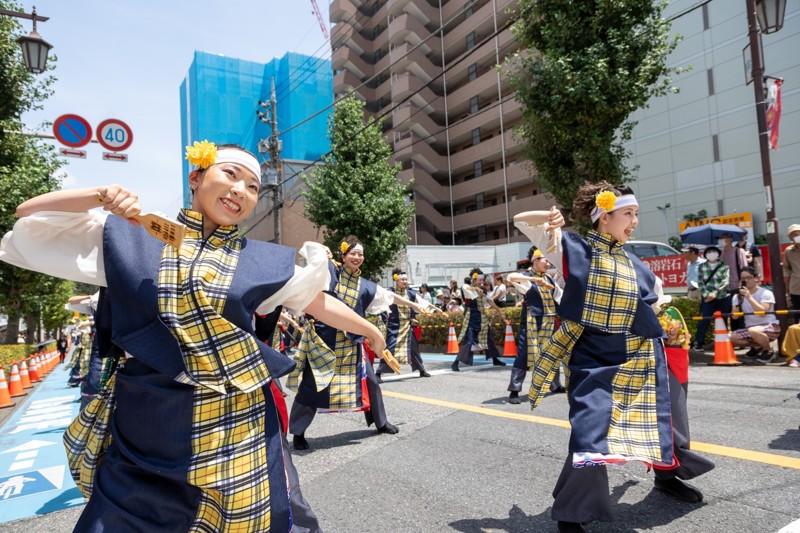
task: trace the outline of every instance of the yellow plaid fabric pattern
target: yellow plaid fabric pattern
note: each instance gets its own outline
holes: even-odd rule
[[[485,308],[485,297],[483,293],[480,289],[477,289],[477,309],[480,316],[480,329],[478,333],[477,344],[480,349],[486,349],[488,346],[488,337],[489,325],[486,319]],[[463,343],[467,332],[472,311],[471,307],[467,307],[464,315],[462,327],[459,333],[458,342],[459,344]]]
[[[357,371],[360,354],[357,343],[347,338],[344,332],[337,330],[334,350],[336,358],[334,375],[330,385],[330,411],[342,411],[358,409],[356,389],[360,381]],[[355,309],[360,292],[361,277],[360,272],[354,273],[343,267],[340,271],[335,291],[340,300],[352,309]]]
[[[552,337],[555,331],[556,303],[553,296],[553,290],[542,286],[538,286],[543,305],[543,315],[541,324],[541,328],[537,329],[536,317],[529,312],[527,314],[526,326],[528,333],[526,337],[528,357],[527,362],[528,369],[532,367],[538,354],[539,348],[546,341]],[[534,273],[534,277],[544,278],[543,273]]]
[[[412,310],[408,307],[398,305],[399,329],[395,346],[395,350],[393,354],[400,364],[408,364],[409,360],[409,350],[408,348],[409,334],[411,330],[411,316]],[[401,290],[397,289],[397,294],[402,297],[406,297],[406,290]]]
[[[592,248],[592,256],[581,323],[585,326],[595,328],[607,333],[624,333],[629,331],[636,311],[639,291],[635,271],[630,259],[618,241],[612,245],[611,235],[590,231],[586,238]]]
[[[302,380],[303,370],[307,365],[311,368],[317,392],[324,390],[331,383],[335,371],[336,355],[316,333],[313,321],[309,321],[303,333],[295,355],[296,367],[289,375],[287,379],[287,388],[296,393]]]
[[[626,360],[619,368],[612,381],[611,421],[606,439],[610,453],[658,462],[662,461],[658,430],[655,385],[656,378],[654,340],[636,336],[628,333],[638,302],[638,284],[633,265],[619,243],[612,246],[610,236],[590,231],[587,238],[592,248],[592,254],[582,323],[564,320],[553,336],[544,342],[534,366],[529,396],[532,409],[538,405],[554,376],[559,363],[568,361],[575,345],[587,326],[609,333],[626,335]]]
[[[236,226],[220,227],[207,240],[203,239],[202,215],[185,209],[178,217],[188,228],[180,251],[170,246],[163,247],[159,277],[159,309],[161,318],[181,344],[188,382],[195,385],[191,441],[193,450],[186,481],[201,489],[198,511],[190,531],[217,532],[269,531],[271,511],[266,441],[264,433],[265,399],[260,387],[269,381],[269,373],[253,337],[220,316],[238,261],[241,243]]]
[[[202,215],[186,210],[184,219],[188,222],[186,235],[180,251],[168,245],[163,248],[159,276],[159,309],[163,320],[181,344],[189,383],[209,388],[219,393],[225,393],[231,386],[247,393],[268,383],[270,374],[253,337],[220,316],[238,261],[241,245],[236,226],[219,227],[206,241],[202,237]]]
[[[609,453],[637,457],[652,458],[660,462],[661,454],[656,419],[656,375],[653,339],[646,339],[628,334],[626,338],[627,360],[620,368],[612,382],[612,416],[607,439]]]

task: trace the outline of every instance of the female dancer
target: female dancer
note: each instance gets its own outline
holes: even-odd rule
[[[503,312],[494,301],[487,297],[481,287],[483,273],[479,268],[475,268],[470,271],[470,277],[465,279],[465,284],[462,289],[466,299],[466,310],[458,340],[460,346],[458,354],[451,367],[453,371],[459,371],[459,361],[469,365],[473,365],[473,350],[485,350],[487,360],[491,357],[494,365],[503,367],[507,364],[499,359],[500,355],[494,342],[493,337],[485,311],[485,302],[504,316]],[[466,280],[471,280],[471,286],[466,284]]]
[[[294,249],[240,238],[237,227],[255,208],[260,184],[260,166],[255,156],[241,148],[203,142],[186,148],[194,168],[188,179],[193,192],[192,208],[180,211],[177,220],[187,227],[180,250],[154,239],[133,218],[141,212],[137,195],[118,185],[51,192],[24,202],[16,211],[21,218],[3,240],[0,260],[60,277],[108,287],[112,342],[125,352],[126,362],[116,375],[116,407],[110,423],[113,440],[97,470],[93,490],[75,530],[83,532],[198,531],[290,531],[294,525],[298,531],[319,531],[316,520],[297,489],[296,474],[282,436],[270,382],[289,372],[294,362],[254,338],[253,313],[265,314],[278,305],[307,310],[341,328],[368,337],[376,348],[384,345],[378,330],[322,291],[329,281],[325,248],[311,243],[304,246],[305,268],[294,266]],[[98,194],[107,213],[89,209],[98,206]]]
[[[365,359],[362,349],[363,335],[322,321],[322,317],[312,316],[313,321],[307,324],[295,356],[297,366],[288,379],[287,386],[297,392],[290,414],[290,432],[294,435],[293,444],[296,450],[309,449],[309,444],[305,437],[305,433],[319,408],[329,412],[352,411],[364,411],[368,427],[374,422],[379,433],[395,434],[400,430],[387,420],[380,387],[372,365]],[[359,316],[383,313],[394,303],[408,306],[420,312],[422,307],[360,276],[360,267],[364,260],[364,245],[354,236],[349,236],[340,245],[342,268],[329,267],[333,274],[328,290]],[[369,339],[375,354],[382,355],[376,344]]]
[[[519,394],[527,372],[533,365],[538,355],[539,347],[555,333],[557,307],[563,293],[554,280],[546,273],[550,266],[548,261],[536,246],[532,246],[528,253],[528,259],[531,263],[530,273],[510,273],[507,278],[524,295],[517,343],[518,347],[518,354],[513,364],[509,386],[509,404],[520,404]],[[565,392],[557,371],[556,376],[550,386],[550,392]]]
[[[580,524],[595,520],[612,521],[606,465],[637,460],[675,474],[667,481],[669,494],[690,501],[698,501],[703,495],[677,478],[689,479],[709,470],[714,466],[674,442],[667,368],[662,340],[664,332],[651,305],[658,304],[656,277],[637,258],[626,253],[622,247],[638,224],[638,203],[630,188],[601,182],[581,186],[573,205],[573,219],[590,222],[592,227],[585,239],[573,233],[566,233],[554,242],[545,254],[554,265],[562,268],[566,283],[559,310],[562,321],[553,338],[545,342],[535,363],[529,397],[533,408],[538,404],[559,363],[567,360],[570,373],[569,395],[571,432],[568,456],[554,491],[553,519],[558,520],[559,531],[584,531]],[[540,248],[547,249],[548,233],[565,224],[561,213],[554,208],[542,218],[539,211],[515,215],[515,225]]]
[[[421,357],[418,340],[413,330],[418,324],[415,311],[409,307],[392,304],[389,309],[387,321],[387,335],[386,340],[387,348],[400,364],[410,363],[413,371],[418,371],[421,377],[431,377],[426,371]],[[392,275],[395,285],[393,292],[416,303],[424,308],[426,312],[438,310],[421,298],[420,294],[408,288],[408,275],[399,269],[394,269]],[[376,376],[381,382],[381,373],[393,371],[385,361],[381,361]]]

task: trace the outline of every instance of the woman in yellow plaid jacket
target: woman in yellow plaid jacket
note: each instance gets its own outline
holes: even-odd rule
[[[308,266],[295,267],[293,248],[243,239],[237,227],[255,208],[260,185],[260,165],[255,156],[240,148],[203,142],[187,148],[187,158],[195,167],[188,180],[192,190],[192,208],[182,210],[177,218],[185,230],[184,237],[165,244],[148,234],[163,232],[163,220],[145,228],[135,221],[141,210],[137,195],[118,185],[51,192],[27,201],[16,209],[20,219],[3,240],[0,260],[63,278],[107,287],[111,342],[126,354],[113,379],[116,404],[109,425],[113,439],[89,483],[79,485],[90,497],[75,530],[81,532],[177,532],[181,531],[256,532],[320,531],[316,518],[302,497],[270,387],[272,381],[290,372],[294,362],[259,341],[254,334],[253,313],[265,314],[280,305],[316,314],[335,326],[365,335],[379,351],[385,345],[380,331],[323,291],[330,283],[325,248],[309,242],[301,251]],[[99,202],[106,212],[93,210]]]
[[[585,239],[574,233],[560,233],[565,220],[555,207],[549,212],[529,212],[515,215],[515,224],[564,275],[565,284],[559,308],[560,328],[544,343],[534,364],[529,398],[533,408],[538,404],[561,362],[568,365],[571,433],[568,456],[553,493],[552,518],[558,522],[559,532],[583,532],[582,522],[612,520],[606,465],[640,461],[656,469],[656,487],[680,499],[696,502],[702,499],[702,493],[678,479],[690,479],[713,468],[713,464],[689,451],[673,431],[668,371],[662,338],[664,333],[653,307],[660,303],[660,286],[652,272],[636,257],[628,254],[622,247],[638,224],[638,203],[630,188],[602,182],[586,184],[579,189],[572,210],[573,220],[592,224]]]

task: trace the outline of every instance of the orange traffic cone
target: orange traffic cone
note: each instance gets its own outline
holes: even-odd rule
[[[8,385],[10,396],[13,397],[23,396],[26,394],[23,389],[20,379],[18,368],[14,361],[12,361],[10,375]]]
[[[506,319],[506,325],[503,356],[516,356],[517,352],[516,341],[515,343],[513,332],[510,321]]]
[[[707,364],[715,366],[734,366],[743,365],[736,357],[727,327],[720,311],[714,312],[715,322],[715,354],[714,361]]]
[[[29,375],[28,369],[26,361],[23,358],[18,365],[19,371],[20,379],[23,389],[28,389],[33,387],[33,386],[30,380]]]
[[[28,367],[29,377],[31,383],[36,383],[41,381],[41,380],[38,374],[38,365],[35,357],[31,356],[28,358],[29,363]]]
[[[447,354],[456,354],[459,352],[459,348],[454,326],[452,321],[449,326],[448,340],[447,345]]]
[[[10,407],[15,405],[12,400],[8,389],[8,385],[6,381],[2,365],[0,365],[0,408]]]

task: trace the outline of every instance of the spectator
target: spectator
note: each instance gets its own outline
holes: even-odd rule
[[[64,362],[68,346],[66,339],[62,335],[57,342],[57,349],[59,353],[59,364]]]
[[[462,295],[458,286],[457,280],[453,279],[449,281],[449,284],[450,298],[461,297],[462,297]]]
[[[749,267],[753,267],[758,279],[763,280],[763,263],[760,250],[754,243],[749,243],[745,238],[738,242],[736,246],[744,250],[746,259]]]
[[[463,312],[464,308],[462,303],[462,299],[459,297],[454,297],[456,298],[451,298],[447,305],[447,312]]]
[[[788,297],[791,303],[791,308],[800,313],[800,224],[791,224],[788,229],[788,237],[792,244],[784,250],[783,271],[784,281]],[[794,318],[795,323],[800,323],[800,314],[795,313]]]
[[[705,262],[698,266],[698,282],[701,300],[701,313],[703,317],[711,317],[715,311],[720,311],[724,314],[731,312],[731,296],[728,290],[730,273],[727,265],[720,260],[720,249],[713,245],[707,247],[704,251]],[[710,319],[704,318],[698,325],[694,348],[698,350],[702,350]]]
[[[739,278],[739,272],[748,266],[745,250],[739,247],[733,246],[733,240],[732,235],[728,234],[720,237],[718,244],[720,249],[721,259],[728,267],[730,275],[728,288],[734,290],[738,289],[740,285]]]
[[[444,289],[438,289],[435,295],[434,305],[441,310],[445,311],[448,303],[450,299],[449,294],[445,293]]]
[[[493,291],[491,294],[491,299],[496,303],[498,307],[503,307],[506,305],[507,289],[502,276],[498,276],[495,281],[495,286]]]
[[[747,313],[744,317],[745,328],[734,331],[731,336],[731,341],[735,347],[751,347],[751,350],[744,356],[750,358],[761,364],[784,364],[784,361],[779,361],[781,355],[771,349],[770,342],[777,339],[780,333],[780,327],[776,315],[772,313],[775,303],[774,294],[761,286],[753,268],[742,269],[740,276],[741,285],[739,293],[735,298],[735,310]],[[754,312],[765,312],[765,315],[753,315]]]
[[[418,293],[421,299],[425,302],[432,305],[434,302],[429,287],[425,282],[420,287]]]
[[[788,360],[788,366],[795,368],[800,367],[800,324],[793,324],[788,328],[781,347],[784,355]]]
[[[696,247],[690,246],[684,255],[687,262],[687,295],[689,298],[696,299],[700,299],[698,277],[698,268],[700,264],[705,262],[706,260],[700,256],[700,250]]]

